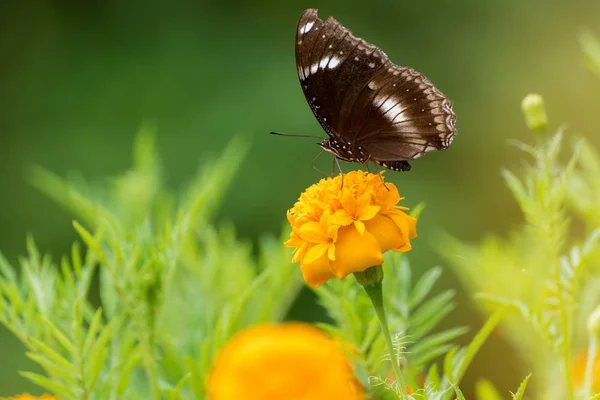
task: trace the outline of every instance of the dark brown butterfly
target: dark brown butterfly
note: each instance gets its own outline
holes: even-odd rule
[[[452,110],[452,103],[426,77],[410,68],[397,66],[391,62],[383,51],[354,35],[331,16],[323,23],[315,9],[307,9],[301,16],[297,26],[295,52],[298,75],[306,98],[315,116],[329,137],[318,144],[341,161],[365,163],[372,161],[394,171],[408,171],[411,167],[407,160],[417,159],[427,152],[447,149],[456,133],[455,124],[456,117]]]

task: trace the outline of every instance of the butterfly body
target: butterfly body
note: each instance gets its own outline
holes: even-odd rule
[[[362,147],[351,142],[342,142],[340,143],[334,139],[330,138],[331,139],[326,139],[319,143],[322,149],[334,155],[337,159],[348,162],[368,163],[369,159],[369,156]]]
[[[308,9],[302,15],[298,23],[296,35],[296,61],[300,82],[307,101],[315,116],[329,137],[318,145],[341,161],[365,163],[371,161],[393,170],[404,171],[411,169],[407,161],[421,157],[426,152],[446,149],[451,144],[456,131],[454,126],[456,117],[452,110],[452,103],[423,75],[408,67],[400,67],[392,63],[383,51],[355,36],[332,17],[323,22],[314,9]]]

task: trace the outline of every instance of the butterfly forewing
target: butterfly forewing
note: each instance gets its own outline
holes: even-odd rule
[[[332,17],[328,18],[324,23],[318,18],[316,10],[310,9],[303,13],[298,23],[296,37],[296,60],[299,78],[306,98],[313,112],[325,130],[331,136],[336,137],[334,132],[340,132],[344,130],[351,112],[351,107],[359,95],[367,80],[377,72],[385,62],[389,62],[384,54],[374,46],[370,45],[363,40],[355,38],[351,33]],[[367,69],[361,68],[361,60],[372,67]]]
[[[420,157],[426,152],[448,148],[456,132],[454,127],[455,116],[451,109],[451,103],[426,77],[410,68],[395,66],[381,50],[357,37],[330,16],[324,23],[313,8],[303,13],[298,23],[296,35],[296,62],[300,81],[306,98],[313,112],[331,139],[331,144],[336,148],[328,149],[337,157],[343,160],[364,162],[369,159],[389,168],[399,170],[408,170],[406,161]],[[352,151],[365,151],[366,156],[358,159]]]

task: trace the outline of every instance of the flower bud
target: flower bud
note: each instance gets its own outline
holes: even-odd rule
[[[600,338],[600,304],[590,315],[587,322],[588,324],[588,330],[590,337]]]
[[[547,125],[547,117],[542,96],[538,94],[529,94],[522,100],[521,107],[525,117],[526,123],[529,129],[536,131],[543,130]]]
[[[381,265],[376,265],[378,266],[373,266],[368,268],[363,271],[358,271],[354,273],[355,277],[359,284],[365,287],[372,286],[380,283],[383,279],[383,269]]]

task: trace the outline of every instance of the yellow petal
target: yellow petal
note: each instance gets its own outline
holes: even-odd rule
[[[401,230],[394,221],[386,216],[379,215],[371,219],[364,222],[367,230],[370,233],[376,238],[381,248],[382,254],[389,250],[401,248],[407,241]]]
[[[248,328],[237,334],[222,347],[215,358],[206,383],[207,397],[212,400],[333,400],[364,400],[368,398],[363,387],[354,374],[352,351],[359,357],[362,356],[347,343],[332,338],[327,334],[311,325],[298,323],[285,323],[281,324],[261,324]]]
[[[321,229],[321,225],[316,222],[308,222],[301,226],[298,233],[301,238],[306,241],[310,243],[322,243],[327,240]]]
[[[306,254],[304,258],[304,262],[307,263],[311,263],[322,256],[328,249],[328,245],[326,244],[320,243],[322,244],[317,244],[312,247]]]
[[[331,244],[330,244],[328,248],[328,257],[331,261],[335,261],[335,245]]]
[[[382,253],[378,241],[367,230],[362,236],[354,226],[340,228],[335,252],[336,260],[333,265],[337,278],[342,279],[349,274],[354,272],[363,271],[371,266],[380,265],[383,261]]]
[[[369,220],[375,217],[381,208],[378,206],[367,206],[361,210],[358,214],[356,218],[357,220],[361,220],[364,221]]]
[[[292,263],[295,263],[301,260],[305,255],[308,250],[309,245],[306,243],[303,244],[294,249],[293,254]]]
[[[393,220],[402,232],[404,240],[404,244],[395,249],[395,251],[408,251],[412,249],[410,242],[410,238],[411,239],[417,236],[416,231],[416,224],[417,220],[403,212],[397,211],[393,213],[390,213],[389,217]]]
[[[346,210],[338,210],[331,216],[329,220],[330,224],[342,226],[346,226],[350,225],[354,222],[354,218],[350,215],[348,213]]]
[[[363,222],[359,220],[355,221],[355,226],[357,230],[361,235],[364,234],[365,230],[365,226]]]
[[[306,257],[300,266],[303,277],[307,284],[314,288],[316,288],[335,276],[332,272],[332,263],[324,252],[323,255],[311,263],[305,263]]]
[[[398,247],[393,251],[404,252],[408,251],[412,249],[412,247],[410,243],[410,239],[416,237],[416,219],[411,217],[406,214],[402,213],[404,217],[399,217],[395,218],[396,223],[399,227],[403,234],[404,241],[403,245]]]
[[[353,191],[347,190],[342,197],[341,202],[344,208],[347,212],[348,214],[353,216],[356,215],[358,206],[357,201],[354,196],[354,193],[351,192]]]

